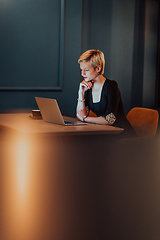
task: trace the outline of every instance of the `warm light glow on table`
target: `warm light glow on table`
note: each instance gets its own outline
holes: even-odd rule
[[[36,203],[32,200],[36,197],[36,192],[34,196],[34,190],[37,183],[37,174],[35,166],[34,155],[32,158],[33,150],[36,144],[30,139],[25,136],[21,135],[12,135],[8,140],[4,146],[3,150],[5,154],[3,161],[3,170],[2,174],[3,186],[2,192],[3,228],[3,234],[4,240],[28,240],[32,234],[36,223],[36,213],[34,205]]]
[[[17,141],[16,145],[15,154],[16,152],[15,161],[16,159],[15,166],[15,175],[17,179],[17,194],[18,194],[21,201],[22,201],[25,199],[27,188],[27,183],[29,179],[29,143],[24,139]]]

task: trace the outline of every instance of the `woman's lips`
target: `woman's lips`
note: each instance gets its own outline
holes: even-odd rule
[[[88,77],[83,77],[85,79]]]

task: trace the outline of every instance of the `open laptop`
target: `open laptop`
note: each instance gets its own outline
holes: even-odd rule
[[[43,120],[47,122],[62,125],[82,125],[87,124],[87,123],[79,121],[73,120],[65,120],[62,115],[57,102],[56,99],[43,98],[39,97],[35,97],[35,99],[36,101],[42,116]]]

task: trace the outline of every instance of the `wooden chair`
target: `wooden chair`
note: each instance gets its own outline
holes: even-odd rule
[[[128,113],[126,117],[134,129],[137,134],[138,137],[147,138],[155,138],[155,134],[156,135],[159,118],[159,114],[157,110],[145,108],[137,107],[133,107]]]

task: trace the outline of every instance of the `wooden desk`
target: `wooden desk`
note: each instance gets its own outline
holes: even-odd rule
[[[70,135],[68,136],[81,135],[92,135],[101,134],[99,135],[117,134],[121,133],[124,129],[115,127],[111,126],[105,125],[92,124],[73,126],[63,126],[55,124],[48,123],[43,121],[44,120],[36,120],[29,117],[29,113],[20,113],[15,114],[0,114],[0,127],[4,129],[11,129],[26,134],[51,134],[55,136],[63,136]]]
[[[0,194],[2,197],[0,203],[1,220],[3,224],[3,228],[0,232],[0,239],[7,240],[64,240],[68,239],[72,240],[107,239],[106,228],[106,213],[108,210],[106,190],[106,178],[108,175],[107,158],[110,162],[110,155],[111,147],[115,140],[115,138],[123,129],[108,126],[93,124],[89,124],[82,126],[61,126],[47,123],[42,120],[34,120],[30,118],[28,113],[23,114],[0,114],[0,127],[8,132],[8,141],[4,141],[0,153],[0,176],[1,180],[0,185]]]

